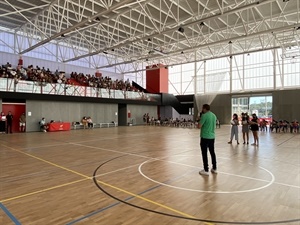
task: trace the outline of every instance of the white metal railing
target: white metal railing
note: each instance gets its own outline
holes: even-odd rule
[[[0,91],[9,92],[34,93],[32,94],[46,94],[71,96],[86,97],[106,98],[123,99],[131,99],[153,101],[157,101],[154,99],[160,96],[156,94],[151,94],[140,92],[127,91],[108,89],[98,88],[83,86],[72,85],[68,84],[50,83],[30,81],[20,80],[16,82],[13,78],[0,78]]]

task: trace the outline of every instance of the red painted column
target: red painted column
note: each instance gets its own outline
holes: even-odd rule
[[[165,66],[161,64],[157,65],[149,66],[146,67],[146,90],[150,92],[151,93],[168,93],[168,68]]]

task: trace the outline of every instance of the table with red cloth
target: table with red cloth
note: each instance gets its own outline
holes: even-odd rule
[[[47,130],[50,132],[55,131],[69,131],[71,128],[71,123],[69,122],[51,122],[53,123],[49,123],[47,124],[48,128]]]

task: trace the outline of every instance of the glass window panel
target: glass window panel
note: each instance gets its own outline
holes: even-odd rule
[[[181,72],[181,65],[176,65],[178,66],[173,66],[169,67],[169,74],[171,74]]]
[[[182,75],[182,82],[192,81],[190,80],[192,80],[194,75],[194,71],[185,71],[187,72],[183,72]]]
[[[183,82],[182,85],[182,94],[189,94],[187,93],[192,94],[194,93],[194,82]]]
[[[172,83],[172,85],[169,85],[169,93],[176,95],[182,94],[180,92],[180,90],[181,84],[179,83]]]
[[[182,71],[194,71],[194,69],[195,63],[186,63],[188,64],[183,64],[182,67]]]

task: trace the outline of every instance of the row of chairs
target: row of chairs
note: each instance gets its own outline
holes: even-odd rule
[[[96,128],[102,128],[117,127],[118,125],[118,123],[114,122],[109,122],[103,123],[105,122],[99,123],[93,123],[92,126],[84,126],[84,124],[80,122],[81,123],[73,123],[73,129],[81,129]]]
[[[172,121],[167,120],[169,121],[164,120],[166,121],[154,120],[150,120],[147,124],[147,125],[158,126],[163,126],[176,127],[191,128],[195,128],[197,127],[197,123],[195,123],[192,121],[180,121],[176,120]]]

